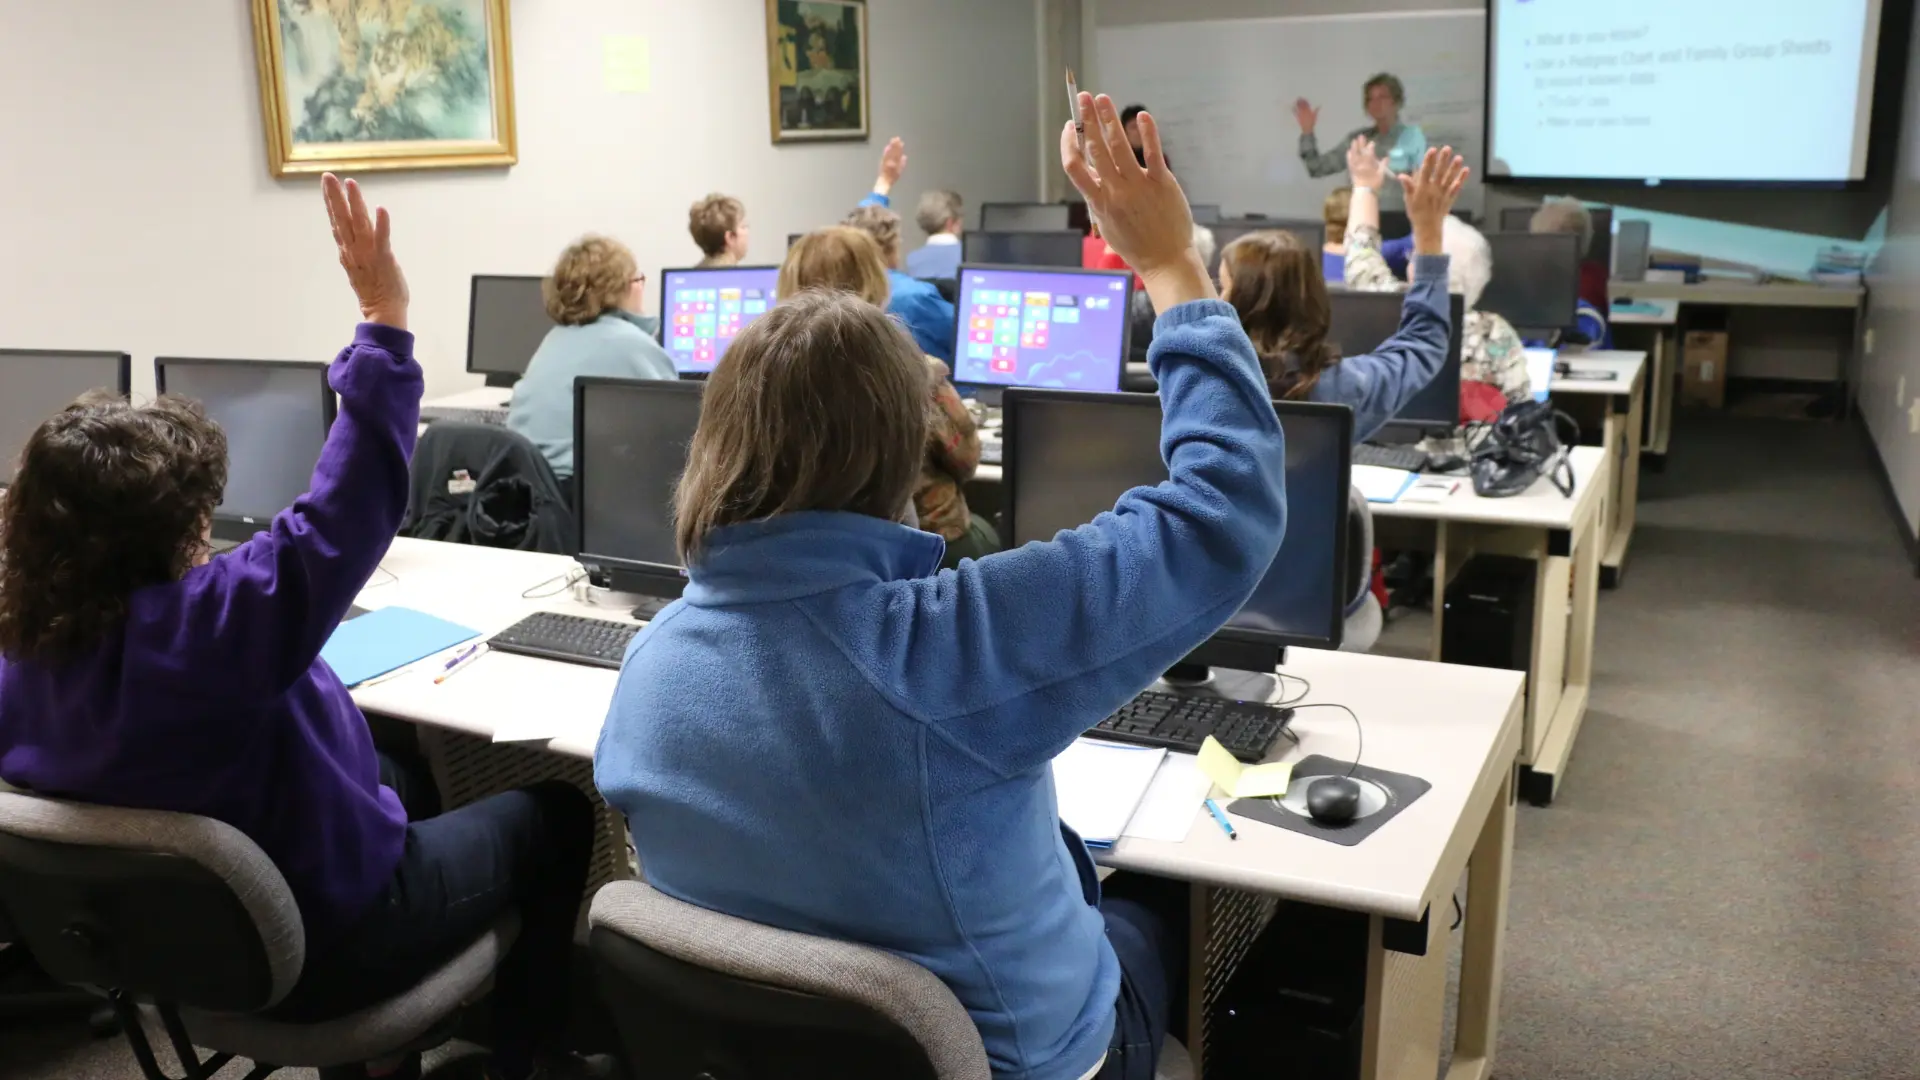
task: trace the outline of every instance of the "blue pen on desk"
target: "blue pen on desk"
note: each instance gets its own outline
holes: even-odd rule
[[[478,651],[483,642],[476,642],[460,652],[443,665],[443,671],[451,671]]]
[[[1224,811],[1214,799],[1209,797],[1205,800],[1204,805],[1210,814],[1223,830],[1230,840],[1238,840],[1237,831]]]
[[[486,642],[481,642],[464,652],[452,662],[448,666],[434,681],[434,685],[440,685],[453,676],[463,670],[487,651]]]

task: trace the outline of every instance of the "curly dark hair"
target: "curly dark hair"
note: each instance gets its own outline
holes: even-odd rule
[[[168,395],[141,407],[101,390],[89,393],[40,425],[26,444],[11,486],[0,503],[0,653],[11,659],[61,662],[92,646],[124,619],[131,594],[142,587],[177,580],[206,555],[205,527],[222,498],[227,477],[226,435],[197,402]]]

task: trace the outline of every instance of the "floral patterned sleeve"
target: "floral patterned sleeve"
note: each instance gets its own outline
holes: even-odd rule
[[[974,476],[980,461],[981,446],[976,423],[951,382],[948,368],[939,360],[929,357],[932,392],[929,420],[928,451],[937,467],[963,483]]]
[[[1467,315],[1463,348],[1462,377],[1497,387],[1511,404],[1533,396],[1523,343],[1515,329],[1502,316],[1489,312],[1474,311]]]
[[[1395,277],[1381,250],[1381,234],[1376,226],[1360,225],[1347,232],[1344,276],[1346,287],[1353,291],[1376,292],[1402,291],[1407,285]]]

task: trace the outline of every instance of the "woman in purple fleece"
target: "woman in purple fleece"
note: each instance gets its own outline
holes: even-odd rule
[[[489,1067],[504,1080],[535,1075],[537,1062],[558,1061],[573,922],[582,896],[592,833],[590,805],[579,789],[556,783],[505,794],[411,825],[392,789],[384,786],[367,723],[319,651],[387,550],[405,511],[423,381],[407,326],[409,291],[392,251],[387,211],[370,214],[357,185],[328,176],[322,182],[333,235],[364,320],[328,374],[341,406],[306,493],[245,545],[211,559],[206,537],[228,473],[225,435],[194,402],[168,396],[146,406],[90,394],[44,422],[29,440],[0,512],[0,780],[49,797],[209,816],[237,828],[262,848],[286,878],[305,924],[307,967],[277,1014],[302,1021],[339,1016],[396,995],[463,949],[509,909],[518,909],[523,929],[496,976],[497,1047]],[[377,1075],[417,1075],[418,1059],[369,1066]]]

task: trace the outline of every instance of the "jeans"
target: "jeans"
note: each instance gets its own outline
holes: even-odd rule
[[[1188,998],[1190,884],[1184,882],[1123,873],[1112,874],[1102,886],[1101,912],[1105,919],[1108,939],[1119,959],[1122,976],[1114,1033],[1104,1065],[1095,1080],[1152,1080],[1164,1041],[1170,1033],[1179,1038],[1185,1034]]]
[[[520,934],[494,973],[495,1061],[509,1074],[524,1072],[536,1052],[559,1052],[567,1019],[573,932],[583,895],[593,839],[593,809],[587,797],[569,783],[550,781],[491,797],[410,826],[402,857],[387,890],[372,910],[345,938],[309,952],[301,980],[273,1015],[289,1021],[311,1022],[347,1014],[402,993],[467,947],[509,910],[519,910]]]

